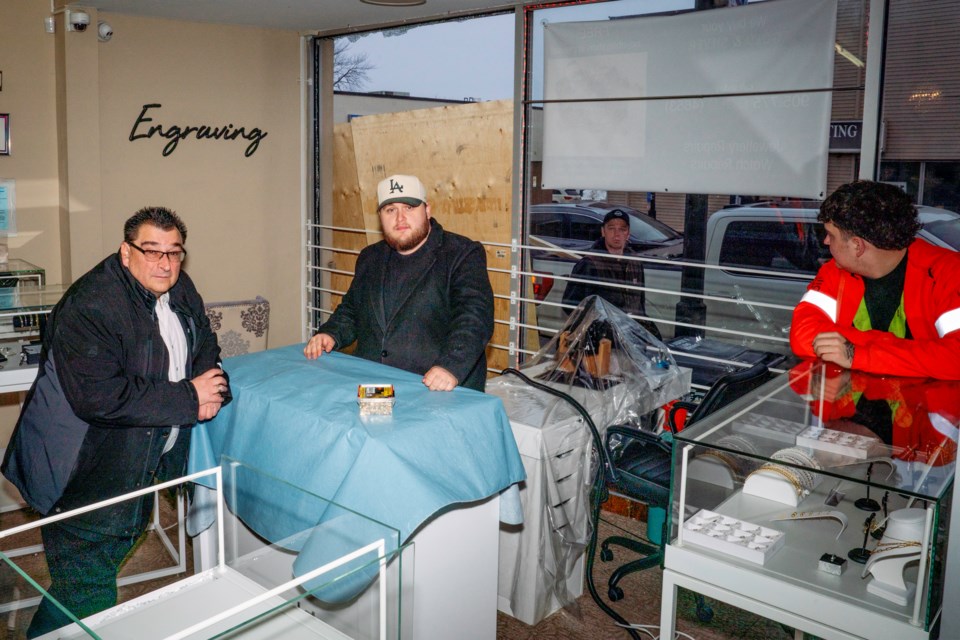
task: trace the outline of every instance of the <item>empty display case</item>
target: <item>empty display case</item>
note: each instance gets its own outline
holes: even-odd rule
[[[402,554],[399,531],[235,461],[224,459],[222,466],[144,490],[151,493],[185,481],[205,481],[216,476],[217,495],[227,499],[216,503],[219,550],[218,565],[81,620],[70,614],[73,624],[41,637],[48,638],[80,638],[205,639],[212,638],[253,639],[278,638],[291,639],[381,640],[400,637],[401,597],[412,598],[411,592],[401,594],[400,571],[412,571],[411,554]],[[235,532],[224,529],[223,509],[233,508],[254,499],[262,522],[270,522],[268,534],[254,551],[239,552]],[[48,595],[39,581],[23,565],[23,559],[0,552],[0,582],[15,590],[21,601]],[[303,604],[312,600],[338,604],[354,602],[361,596],[374,605],[364,608],[360,625],[355,619],[347,626],[332,617],[328,620],[315,608],[304,609]],[[4,550],[17,536],[55,518],[46,519],[0,532]],[[145,492],[136,492],[86,508],[106,508],[116,500],[133,499]],[[14,610],[13,615],[30,615],[30,609]],[[259,501],[262,495],[273,495],[278,501]]]

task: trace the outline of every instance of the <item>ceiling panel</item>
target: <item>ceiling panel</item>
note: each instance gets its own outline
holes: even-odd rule
[[[360,30],[378,26],[452,16],[495,9],[511,9],[517,5],[534,4],[534,0],[427,0],[424,4],[411,7],[391,7],[370,5],[357,0],[84,0],[72,4],[114,13],[192,21],[245,25],[313,32],[341,32],[347,30]]]

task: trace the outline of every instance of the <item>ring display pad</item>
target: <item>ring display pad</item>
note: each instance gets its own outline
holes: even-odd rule
[[[762,565],[783,545],[784,537],[783,532],[702,509],[695,514],[684,523],[684,541],[688,542],[734,556],[753,563]]]
[[[875,436],[860,435],[813,426],[806,429],[796,437],[796,445],[802,446],[830,453],[838,454],[859,459],[866,459],[872,449],[881,444],[880,439]]]
[[[770,458],[775,461],[786,462],[807,468],[800,468],[772,462],[763,465],[748,475],[743,486],[743,493],[782,503],[794,507],[798,506],[803,499],[810,494],[820,481],[820,475],[812,471],[821,468],[810,450],[799,447],[792,447],[775,452]]]
[[[807,428],[805,424],[788,419],[756,413],[747,413],[731,423],[733,432],[779,441],[792,445],[797,443],[797,436]]]

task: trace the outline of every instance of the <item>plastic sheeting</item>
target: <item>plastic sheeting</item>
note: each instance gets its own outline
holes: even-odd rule
[[[538,458],[539,482],[528,479],[527,491],[536,490],[540,494],[525,496],[525,518],[527,530],[537,532],[537,539],[523,539],[509,567],[501,551],[501,574],[510,574],[511,608],[517,618],[536,621],[549,614],[554,599],[567,609],[575,607],[575,594],[570,593],[568,579],[591,537],[593,524],[590,520],[590,491],[596,468],[596,456],[591,456],[592,438],[581,416],[566,400],[530,386],[517,376],[505,375],[488,381],[486,391],[502,398],[510,420],[534,428],[517,431],[520,454]],[[519,369],[526,376],[569,395],[585,408],[603,438],[609,425],[626,425],[649,429],[660,406],[689,392],[690,376],[678,367],[664,344],[626,313],[595,295],[584,299],[555,337]],[[541,527],[531,527],[531,516],[545,520]],[[543,505],[543,513],[531,514],[532,505]],[[529,563],[536,561],[538,572],[529,571]],[[541,450],[531,452],[531,444]]]

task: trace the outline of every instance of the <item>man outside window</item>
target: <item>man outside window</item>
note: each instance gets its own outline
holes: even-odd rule
[[[195,422],[213,418],[229,397],[228,381],[219,366],[220,349],[205,313],[203,303],[190,278],[181,271],[187,230],[180,218],[167,208],[143,208],[126,221],[121,247],[73,284],[52,311],[44,338],[37,378],[29,392],[1,469],[31,507],[48,517],[185,474],[190,430]],[[81,619],[115,605],[117,594],[116,581],[119,568],[144,531],[152,509],[152,497],[143,497],[77,516],[40,528],[51,578],[50,595]],[[30,639],[67,624],[71,621],[47,598],[43,599],[26,634]]]
[[[493,333],[493,295],[486,269],[486,255],[480,243],[447,231],[432,217],[424,186],[416,176],[394,175],[378,183],[378,212],[385,239],[365,248],[358,258],[353,281],[338,307],[303,350],[307,358],[314,359],[325,353],[357,343],[354,355],[423,375],[423,382],[430,390],[449,391],[459,385],[480,391],[484,389],[486,374],[485,348]]]
[[[618,209],[613,209],[605,215],[601,228],[601,237],[590,247],[589,251],[609,254],[609,256],[584,256],[576,264],[571,273],[572,278],[596,280],[615,284],[593,284],[569,281],[567,285],[562,300],[565,305],[577,306],[585,298],[591,295],[598,295],[628,314],[646,316],[644,291],[624,288],[616,284],[624,284],[641,288],[644,284],[644,275],[642,263],[636,260],[624,260],[617,256],[637,256],[628,246],[630,231],[630,219],[627,213]],[[659,339],[660,334],[655,324],[646,320],[638,321]],[[563,308],[569,314],[571,309]]]
[[[793,352],[802,357],[817,357],[845,368],[890,375],[960,379],[960,254],[933,245],[915,237],[921,226],[909,196],[893,185],[867,181],[858,181],[841,186],[822,203],[818,219],[823,222],[832,259],[822,266],[793,314],[790,337]]]

